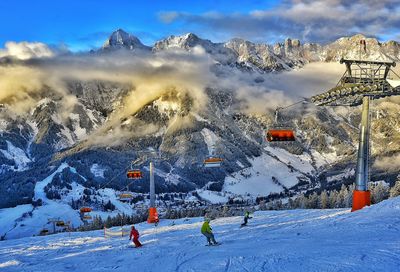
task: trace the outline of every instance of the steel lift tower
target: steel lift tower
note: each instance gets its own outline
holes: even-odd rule
[[[355,183],[356,187],[353,193],[352,211],[356,211],[370,204],[370,191],[368,190],[369,174],[369,142],[370,128],[369,103],[371,99],[377,99],[390,96],[400,95],[400,77],[390,68],[396,66],[395,62],[374,61],[362,60],[351,60],[341,59],[340,63],[346,65],[346,70],[336,86],[327,92],[312,97],[311,101],[319,106],[357,106],[362,105],[362,110],[358,152]]]

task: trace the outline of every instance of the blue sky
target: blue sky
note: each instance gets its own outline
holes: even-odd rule
[[[282,41],[287,37],[298,38],[304,41],[327,42],[341,36],[354,34],[359,32],[382,39],[395,39],[399,38],[400,12],[397,0],[391,1],[387,0],[375,1],[354,0],[350,2],[345,0],[275,0],[271,1],[255,0],[200,0],[155,1],[89,0],[84,1],[62,0],[25,0],[5,0],[0,2],[0,48],[8,41],[39,41],[55,46],[65,45],[74,52],[99,47],[114,29],[121,28],[137,36],[147,45],[152,45],[155,41],[172,34],[177,35],[192,32],[214,41],[224,41],[236,36],[258,42],[271,42]]]
[[[113,30],[121,28],[139,37],[143,43],[151,45],[157,40],[172,34],[178,35],[188,32],[195,32],[198,27],[194,26],[186,26],[178,21],[167,25],[159,19],[159,12],[173,11],[200,14],[211,11],[220,12],[224,14],[239,12],[245,12],[259,8],[267,8],[275,5],[274,1],[249,1],[245,4],[241,1],[228,0],[176,1],[133,1],[111,0],[105,1],[97,0],[76,1],[54,0],[16,1],[0,1],[1,14],[0,21],[0,48],[7,41],[39,41],[54,45],[65,44],[70,48],[76,50],[100,46]]]

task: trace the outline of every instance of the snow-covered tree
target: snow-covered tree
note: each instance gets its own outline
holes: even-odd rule
[[[309,196],[308,199],[307,204],[307,208],[315,209],[318,208],[319,201],[318,196],[316,192],[315,192]]]
[[[395,197],[400,196],[400,176],[399,176],[393,187],[390,190],[390,197]]]
[[[319,200],[319,204],[320,208],[325,209],[329,208],[329,200],[328,195],[325,189],[321,194]]]
[[[371,192],[371,202],[374,203],[378,203],[388,198],[389,196],[389,190],[388,186],[387,186],[382,183],[378,183],[377,185],[372,187]]]

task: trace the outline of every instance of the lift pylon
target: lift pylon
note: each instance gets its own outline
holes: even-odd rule
[[[369,173],[369,137],[370,133],[369,104],[370,100],[389,96],[400,95],[400,77],[390,68],[397,65],[393,62],[362,60],[351,60],[341,59],[340,63],[346,64],[346,71],[334,88],[324,93],[312,97],[311,101],[317,105],[322,106],[357,106],[362,105],[362,111],[356,172],[356,181],[355,179],[356,188],[353,193],[353,200],[352,211],[359,210],[366,206],[370,205],[370,192],[368,191]]]

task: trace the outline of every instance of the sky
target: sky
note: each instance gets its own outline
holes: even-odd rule
[[[272,43],[282,41],[287,37],[296,38],[305,41],[324,43],[332,41],[338,37],[360,33],[375,37],[381,40],[399,39],[400,15],[400,0],[270,0],[203,0],[199,1],[181,0],[169,1],[89,0],[83,1],[67,0],[1,0],[0,5],[0,49],[8,41],[23,42],[41,42],[57,47],[65,47],[73,51],[87,50],[100,47],[113,30],[120,28],[135,35],[146,45],[152,45],[156,41],[171,35],[179,35],[191,32],[216,42],[225,41],[235,37],[243,38],[256,42]]]

